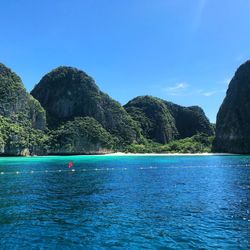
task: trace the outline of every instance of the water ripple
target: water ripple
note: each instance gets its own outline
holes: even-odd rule
[[[87,157],[76,156],[72,157],[0,158],[0,172],[5,173],[0,175],[0,245],[3,249],[125,249],[249,249],[250,221],[250,167],[250,157],[139,157]],[[74,161],[75,171],[73,172],[66,167],[70,160]]]

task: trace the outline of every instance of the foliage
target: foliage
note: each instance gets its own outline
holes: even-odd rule
[[[40,130],[33,129],[29,127],[14,122],[9,118],[4,117],[0,115],[0,144],[1,154],[16,155],[23,155],[23,153],[26,149],[31,154],[46,154],[48,141],[49,139],[45,132]]]
[[[162,100],[162,99],[150,96],[141,96],[137,97],[130,101],[124,106],[127,111],[138,124],[141,130],[143,135],[148,139],[152,140],[156,142],[165,144],[175,139],[181,139],[193,136],[199,133],[205,133],[211,136],[214,135],[214,130],[202,109],[197,106],[188,107],[184,107]]]
[[[0,63],[0,154],[18,155],[33,154],[72,154],[103,153],[109,151],[142,152],[153,152],[157,153],[168,152],[206,152],[211,150],[211,138],[207,135],[213,135],[213,130],[202,109],[198,107],[182,107],[151,96],[136,97],[123,107],[116,101],[100,90],[93,79],[84,72],[75,68],[67,67],[60,67],[44,76],[32,92],[33,97],[27,93],[21,80],[16,74]],[[48,124],[49,129],[46,129],[46,115]],[[207,133],[206,134],[195,135],[198,133]],[[178,141],[181,138],[186,138]]]
[[[197,134],[195,136],[183,139],[172,141],[170,143],[166,144],[161,144],[150,141],[146,144],[132,144],[124,148],[124,152],[137,153],[200,153],[211,152],[213,140],[214,140],[214,136],[209,136],[205,134]]]
[[[174,119],[170,113],[164,102],[161,99],[149,96],[141,96],[134,99],[129,102],[124,106],[127,111],[138,124],[141,130],[143,135],[148,139],[153,140],[160,143],[166,143],[176,138],[178,134],[174,123]]]
[[[214,136],[214,129],[213,127],[206,116],[203,110],[198,106],[184,107],[170,102],[164,101],[175,120],[175,124],[177,129],[179,133],[179,135],[178,139],[182,139],[187,137],[191,137],[199,133],[204,133],[210,136]]]
[[[38,129],[44,129],[46,125],[45,112],[38,101],[34,99],[31,95],[27,93],[23,84],[20,77],[18,76],[3,64],[0,64],[0,115],[11,118],[15,122],[21,123],[26,126],[31,126]]]
[[[49,145],[50,147],[49,151],[52,153],[71,154],[69,153],[75,154],[95,152],[101,152],[107,150],[111,150],[116,145],[117,139],[115,138],[102,127],[94,118],[86,117],[77,117],[73,121],[69,121],[54,130],[50,131],[50,141]]]

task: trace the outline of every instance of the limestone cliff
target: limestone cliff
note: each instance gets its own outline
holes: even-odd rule
[[[142,130],[142,134],[147,138],[157,142],[165,144],[175,139],[180,139],[193,136],[197,134],[203,133],[209,136],[213,135],[214,131],[212,126],[209,121],[204,112],[201,108],[197,106],[189,107],[183,107],[152,96],[141,96],[137,97],[130,101],[124,106],[127,111],[138,124]]]
[[[140,140],[140,135],[134,122],[121,105],[100,90],[93,79],[84,72],[75,68],[69,67],[59,67],[54,70],[43,77],[39,83],[34,88],[31,93],[41,104],[47,112],[48,122],[49,127],[53,129],[56,128],[64,122],[72,120],[76,117],[92,117],[97,121],[109,132],[119,138],[121,144],[128,144]]]
[[[191,137],[197,134],[202,133],[206,134],[210,136],[214,135],[214,129],[212,125],[209,121],[204,112],[199,106],[195,106],[185,107],[169,102],[165,102],[170,112],[174,118],[175,121],[175,125],[179,134],[179,135],[178,139],[182,139],[187,137]]]
[[[214,151],[221,152],[239,153],[246,154],[250,154],[250,61],[248,61],[239,67],[230,83],[224,100],[217,115],[216,132],[216,138],[214,146]]]
[[[13,121],[27,125],[32,127],[36,129],[41,129],[41,130],[45,129],[46,125],[46,117],[44,109],[41,107],[40,103],[36,100],[26,91],[21,79],[21,78],[4,65],[0,63],[0,115],[8,117]]]
[[[138,124],[142,130],[142,134],[147,138],[163,144],[167,143],[172,140],[178,137],[178,132],[175,126],[175,122],[173,116],[172,116],[163,100],[150,96],[140,96],[135,98],[130,101],[124,106],[127,111]]]
[[[202,138],[213,135],[213,129],[202,109],[197,106],[191,107],[183,107],[152,96],[144,96],[135,98],[123,107],[118,103],[100,90],[93,79],[84,72],[73,67],[60,67],[45,75],[32,91],[32,96],[26,91],[20,77],[0,63],[0,155],[36,155],[59,154],[95,154],[129,149],[133,150],[143,145],[147,147],[159,147],[171,141],[202,134]],[[181,143],[192,144],[189,140]]]

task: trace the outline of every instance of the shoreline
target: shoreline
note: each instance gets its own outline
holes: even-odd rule
[[[129,153],[118,152],[114,153],[104,154],[106,156],[227,156],[238,155],[240,154],[226,153]]]
[[[13,158],[17,157],[24,158],[28,158],[47,157],[68,157],[87,156],[103,157],[108,156],[155,156],[170,156],[168,157],[175,156],[191,156],[189,157],[196,156],[241,156],[239,155],[245,156],[241,154],[225,153],[128,153],[120,152],[116,152],[114,153],[94,154],[61,154],[55,155],[57,154],[49,155],[28,155],[24,156],[20,155],[0,155],[0,159],[3,158]]]

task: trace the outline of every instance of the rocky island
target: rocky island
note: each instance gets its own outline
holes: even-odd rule
[[[20,77],[4,65],[0,63],[0,154],[5,155],[38,155],[61,154],[100,154],[119,151],[128,152],[156,152],[160,153],[175,152],[190,153],[211,151],[213,145],[213,152],[250,153],[249,133],[250,129],[249,109],[250,77],[250,62],[248,61],[239,68],[231,82],[225,99],[218,114],[216,129],[216,137],[214,141],[214,128],[201,108],[197,106],[184,107],[153,96],[142,96],[136,97],[123,106],[108,95],[100,90],[93,78],[83,71],[76,68],[63,66],[56,68],[44,76],[29,94],[26,90]]]

